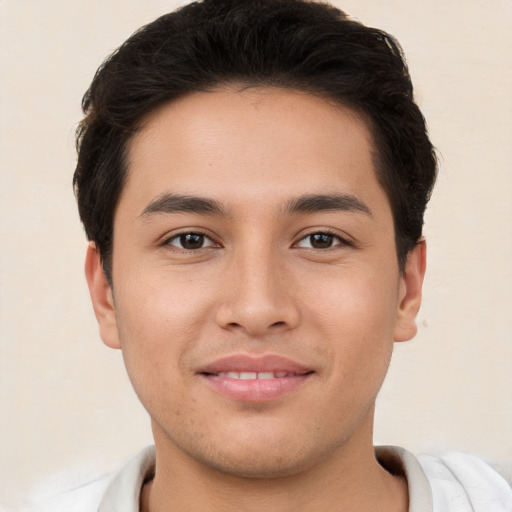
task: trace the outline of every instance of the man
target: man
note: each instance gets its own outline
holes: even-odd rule
[[[478,460],[457,453],[444,459],[418,458],[399,448],[373,448],[372,440],[375,400],[387,370],[394,343],[413,338],[425,267],[425,243],[422,237],[423,214],[435,179],[436,161],[399,47],[390,35],[358,24],[330,6],[298,0],[205,0],[160,18],[131,37],[102,65],[84,99],[85,116],[78,133],[79,158],[74,180],[81,218],[90,241],[85,270],[102,339],[109,347],[121,349],[133,387],[150,415],[155,443],[112,478],[97,481],[62,497],[61,510],[140,511],[365,511],[400,512],[510,510],[512,495],[504,480]]]

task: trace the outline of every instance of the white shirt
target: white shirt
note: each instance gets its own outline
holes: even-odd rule
[[[391,472],[403,472],[408,482],[409,494],[409,512],[512,512],[512,490],[508,483],[495,471],[479,459],[470,455],[458,452],[450,452],[439,456],[425,455],[415,456],[401,447],[376,447],[376,454],[380,463]],[[113,476],[105,476],[66,488],[45,497],[39,493],[16,512],[139,512],[140,491],[144,482],[154,470],[155,460],[154,446],[145,449],[137,455],[119,472]]]

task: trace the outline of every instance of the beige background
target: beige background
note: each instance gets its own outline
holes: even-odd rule
[[[120,353],[104,348],[99,339],[82,272],[85,243],[70,185],[75,161],[73,132],[80,115],[79,104],[95,70],[104,57],[140,25],[173,8],[177,2],[150,0],[0,0],[1,139],[0,228],[1,253],[0,330],[0,396],[1,400],[0,501],[7,505],[26,493],[36,480],[77,465],[98,472],[114,468],[151,440],[148,421],[125,376]],[[512,227],[512,72],[511,67],[512,1],[506,0],[348,0],[335,3],[366,23],[382,28],[397,36],[406,50],[421,106],[442,159],[438,186],[427,215],[425,231],[429,246],[429,262],[419,334],[414,342],[397,346],[389,377],[379,398],[375,443],[399,444],[416,451],[447,446],[469,451],[505,464],[512,461]]]

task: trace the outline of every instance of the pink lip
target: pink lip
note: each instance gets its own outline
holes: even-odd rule
[[[314,373],[312,369],[285,357],[275,355],[253,356],[242,354],[238,354],[219,359],[208,364],[198,372],[200,376],[206,383],[212,389],[225,397],[240,401],[253,402],[262,402],[276,399],[289,392],[296,389],[305,383]],[[264,379],[254,379],[244,380],[217,374],[229,372],[247,372],[260,373],[264,372],[281,373],[286,373],[286,376]]]
[[[283,372],[295,374],[303,374],[311,372],[311,369],[286,357],[270,354],[259,356],[253,356],[246,354],[237,354],[225,357],[208,364],[200,370],[200,373],[215,373],[235,371],[242,372]]]

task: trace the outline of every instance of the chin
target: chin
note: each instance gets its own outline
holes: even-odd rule
[[[246,431],[244,432],[227,429],[224,435],[216,438],[198,439],[192,444],[177,446],[184,452],[202,466],[225,475],[229,475],[233,477],[259,479],[285,477],[297,474],[312,468],[326,457],[333,451],[333,446],[318,442],[322,436],[287,431],[277,434],[275,430]]]
[[[242,454],[224,453],[218,453],[214,456],[208,459],[203,458],[200,462],[215,471],[227,475],[238,478],[263,479],[285,477],[294,475],[303,471],[315,464],[307,463],[308,457],[301,457],[301,454],[296,453],[290,454],[281,452],[275,453],[262,449],[256,450],[260,455],[255,457],[255,452]]]

